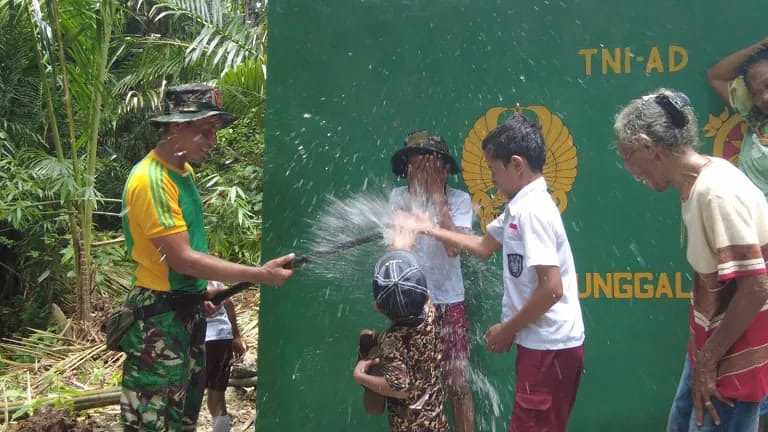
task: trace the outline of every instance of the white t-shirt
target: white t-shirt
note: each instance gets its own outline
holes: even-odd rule
[[[206,341],[233,339],[233,331],[225,308],[221,305],[219,305],[215,313],[211,317],[206,317]],[[214,288],[223,287],[223,283],[216,281],[208,281],[208,288]]]
[[[682,203],[682,214],[688,233],[687,259],[696,272],[703,275],[716,274],[719,281],[723,282],[753,271],[765,269],[765,265],[760,248],[768,243],[768,204],[762,192],[740,171],[728,161],[710,156],[711,163],[702,170],[692,188],[688,200]]]
[[[584,340],[584,328],[578,295],[577,277],[571,250],[559,211],[547,190],[546,182],[542,177],[525,186],[507,205],[503,213],[487,226],[487,232],[503,246],[503,278],[505,291],[502,303],[502,322],[508,320],[517,314],[528,301],[538,286],[538,277],[535,266],[559,266],[563,287],[563,295],[559,301],[533,323],[522,329],[516,334],[516,342],[526,348],[542,350],[564,349],[580,346]]]
[[[427,279],[427,287],[434,304],[446,304],[464,301],[464,288],[460,256],[448,257],[443,243],[429,236],[421,235],[417,237],[414,253]],[[473,211],[470,197],[466,192],[450,188],[446,188],[447,202],[453,224],[458,228],[471,229]],[[413,201],[407,187],[398,187],[393,190],[390,197],[390,203],[395,210],[410,211],[418,208]]]

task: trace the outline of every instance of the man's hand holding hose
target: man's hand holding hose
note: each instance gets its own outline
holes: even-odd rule
[[[256,267],[254,273],[254,277],[245,283],[241,283],[232,288],[219,287],[207,289],[203,296],[204,300],[209,301],[218,300],[214,303],[219,303],[225,299],[249,287],[253,284],[263,284],[275,286],[281,286],[289,278],[293,275],[293,270],[289,267],[296,256],[292,253],[269,261],[260,267]]]

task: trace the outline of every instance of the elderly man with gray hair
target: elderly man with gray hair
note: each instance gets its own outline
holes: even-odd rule
[[[762,193],[742,172],[725,160],[697,153],[698,128],[694,111],[687,96],[682,93],[666,89],[660,89],[646,96],[633,100],[618,113],[614,127],[617,139],[617,151],[629,173],[655,191],[662,192],[671,187],[678,192],[682,205],[682,216],[687,232],[687,259],[695,273],[690,318],[691,332],[685,366],[670,415],[668,431],[757,431],[758,404],[768,393],[768,281],[766,263],[768,252],[768,205]]]

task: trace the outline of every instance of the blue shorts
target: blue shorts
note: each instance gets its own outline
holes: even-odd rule
[[[715,425],[710,415],[705,412],[703,426],[697,426],[692,402],[690,381],[691,377],[690,359],[686,355],[682,374],[671,408],[666,432],[757,432],[759,416],[764,408],[768,408],[767,399],[760,404],[753,402],[735,402],[732,408],[716,399],[711,400],[721,419],[721,425]]]

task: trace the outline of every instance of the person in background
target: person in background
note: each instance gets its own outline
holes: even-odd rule
[[[732,108],[743,117],[749,128],[743,139],[739,156],[739,167],[756,186],[768,197],[768,37],[759,42],[729,55],[708,70],[707,75],[708,82],[715,92]]]
[[[123,365],[120,421],[125,431],[195,431],[205,387],[205,320],[202,310],[202,299],[210,299],[220,290],[207,288],[207,280],[230,282],[244,281],[281,286],[294,272],[288,268],[295,257],[291,254],[270,261],[261,266],[236,264],[208,254],[208,241],[203,219],[203,209],[190,162],[204,162],[217,142],[216,132],[235,120],[232,115],[222,110],[220,96],[216,88],[203,84],[189,84],[166,89],[164,97],[164,112],[149,121],[160,131],[160,138],[154,149],[133,167],[125,184],[122,199],[122,226],[128,255],[135,263],[133,285],[124,301],[131,309],[165,302],[174,308],[168,312],[135,321],[120,342],[120,348],[126,355]]]
[[[233,362],[245,354],[247,347],[241,336],[234,305],[231,300],[227,299],[218,306],[213,306],[211,312],[206,315],[206,336],[205,340],[206,360],[206,374],[207,406],[212,418],[212,432],[229,432],[231,428],[231,419],[227,411],[226,401],[225,397]],[[208,281],[209,289],[220,289],[224,287],[222,283],[217,281]]]
[[[694,110],[685,94],[667,89],[661,89],[633,101],[619,111],[614,124],[618,152],[629,174],[658,193],[673,188],[679,196],[687,235],[687,259],[694,272],[689,327],[691,331],[686,360],[669,416],[668,432],[755,432],[758,424],[758,404],[768,393],[768,313],[765,307],[768,296],[768,281],[765,255],[768,251],[768,205],[761,191],[738,169],[723,159],[700,154],[696,151],[699,131]]]

